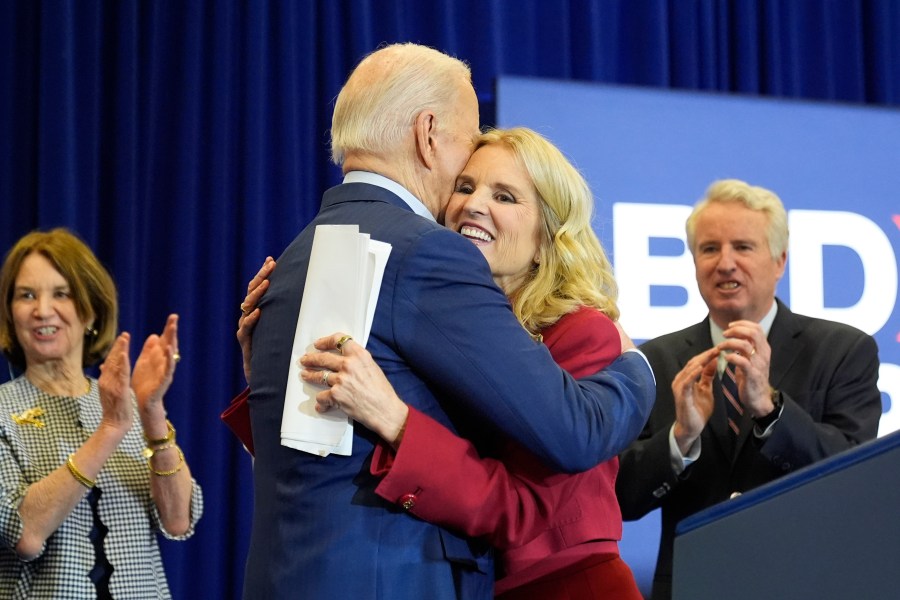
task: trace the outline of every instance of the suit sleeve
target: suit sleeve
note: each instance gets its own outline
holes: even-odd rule
[[[424,235],[408,249],[392,283],[394,291],[391,312],[396,343],[406,360],[430,386],[470,418],[484,420],[537,455],[553,470],[572,472],[585,470],[618,454],[641,431],[656,395],[651,369],[641,355],[628,352],[603,371],[578,381],[556,366],[547,348],[531,339],[517,321],[504,295],[490,280],[486,262],[474,246],[453,232],[436,230]]]
[[[374,491],[389,502],[402,504],[409,512],[426,521],[461,532],[470,537],[482,537],[496,548],[505,549],[526,543],[538,533],[554,503],[533,484],[510,473],[499,460],[479,457],[473,444],[451,433],[446,427],[411,407],[406,431],[398,452],[394,455],[383,445],[377,445],[371,467],[372,474],[385,476]]]
[[[806,370],[817,373],[809,388],[802,391],[783,390],[784,410],[771,435],[761,447],[761,453],[774,463],[782,472],[789,472],[808,465],[875,438],[882,409],[881,394],[877,386],[879,367],[877,346],[873,338],[861,332],[840,326],[820,336],[816,341],[828,349],[834,363],[811,366]]]
[[[641,347],[650,361],[658,378],[657,400],[650,417],[637,439],[620,455],[619,472],[616,482],[616,492],[623,518],[628,521],[638,519],[660,506],[672,490],[677,489],[679,477],[672,468],[669,441],[669,432],[675,421],[674,399],[670,383],[680,368],[673,357],[671,348],[666,344],[665,337],[645,343]]]
[[[664,498],[677,487],[679,479],[672,467],[669,443],[669,427],[653,429],[649,424],[634,443],[620,457],[620,468],[616,483],[616,493],[624,520],[637,520],[660,506]]]
[[[388,501],[401,503],[412,513],[426,521],[460,531],[471,537],[483,537],[493,546],[502,550],[523,545],[545,531],[554,518],[554,508],[564,500],[553,495],[565,492],[558,487],[547,487],[536,481],[519,477],[498,460],[480,457],[473,444],[457,436],[434,420],[411,407],[402,443],[395,455],[383,444],[376,448],[371,467],[373,475],[384,476],[375,492]],[[595,310],[583,311],[562,320],[550,346],[554,357],[560,359],[560,366],[574,373],[590,373],[608,364],[620,353],[621,347],[618,333],[610,320]]]

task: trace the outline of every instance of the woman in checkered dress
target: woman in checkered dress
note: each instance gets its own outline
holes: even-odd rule
[[[170,598],[156,535],[178,540],[190,537],[202,512],[202,495],[176,442],[174,426],[167,420],[163,399],[178,363],[177,315],[170,316],[161,335],[150,335],[132,369],[129,358],[130,334],[117,332],[117,299],[113,280],[88,247],[68,230],[28,233],[8,252],[0,273],[0,347],[10,364],[23,374],[0,387],[0,598]],[[85,376],[84,368],[102,361],[99,379]]]

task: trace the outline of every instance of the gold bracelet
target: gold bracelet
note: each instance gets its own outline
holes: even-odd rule
[[[166,418],[166,422],[168,429],[168,431],[165,437],[157,439],[150,439],[144,433],[144,438],[148,446],[164,445],[174,441],[176,432],[171,422]]]
[[[179,456],[179,462],[177,466],[173,469],[165,471],[158,471],[153,468],[149,460],[148,461],[148,467],[153,474],[159,476],[170,476],[175,474],[181,470],[185,463],[185,458],[182,450],[176,445],[172,445],[178,450]]]
[[[174,442],[172,443],[166,444],[155,448],[147,447],[142,450],[143,455],[148,461],[157,453],[164,450],[177,447],[177,446]]]
[[[73,459],[74,454],[70,454],[66,462],[69,471],[78,482],[89,490],[95,486],[96,482],[83,474],[75,465]]]

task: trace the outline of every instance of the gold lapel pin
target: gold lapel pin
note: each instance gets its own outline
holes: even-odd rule
[[[11,414],[11,415],[16,424],[21,425],[29,424],[39,428],[45,427],[47,425],[42,421],[38,419],[45,414],[45,410],[39,407],[35,407],[26,410],[20,415]]]

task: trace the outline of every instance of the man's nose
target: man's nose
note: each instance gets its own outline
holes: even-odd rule
[[[735,257],[732,250],[726,247],[721,250],[717,266],[718,269],[724,271],[733,271],[736,267]]]

